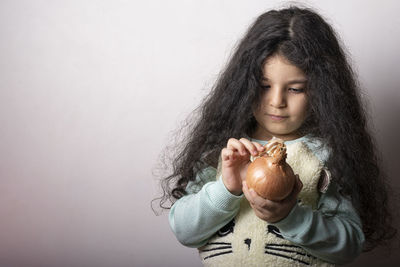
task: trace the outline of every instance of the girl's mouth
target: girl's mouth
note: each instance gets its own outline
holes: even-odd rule
[[[269,116],[271,120],[276,121],[281,121],[289,117],[287,116],[280,116],[269,114],[267,115]]]

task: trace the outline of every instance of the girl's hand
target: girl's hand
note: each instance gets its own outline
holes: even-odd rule
[[[279,221],[285,218],[290,212],[296,203],[297,201],[297,197],[302,188],[303,185],[297,174],[296,176],[296,182],[293,190],[288,197],[278,202],[265,199],[258,195],[253,189],[249,189],[246,183],[247,182],[243,182],[243,191],[245,196],[258,217],[270,223],[274,223]]]
[[[227,147],[222,149],[221,153],[222,163],[222,178],[225,186],[232,194],[239,195],[242,193],[242,183],[246,178],[246,174],[247,168],[250,162],[250,155],[257,156],[260,152],[265,150],[265,148],[256,142],[252,142],[245,138],[242,138],[239,140],[232,138],[228,140]]]

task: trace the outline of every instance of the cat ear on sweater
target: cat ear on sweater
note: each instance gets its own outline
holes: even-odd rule
[[[318,184],[318,188],[319,192],[324,193],[326,193],[327,190],[331,181],[331,173],[327,168],[323,168],[321,171],[321,175]]]

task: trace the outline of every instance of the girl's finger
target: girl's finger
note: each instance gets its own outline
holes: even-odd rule
[[[297,174],[296,175],[296,179],[295,184],[292,191],[283,201],[286,202],[292,202],[296,200],[298,195],[302,189],[303,185]]]
[[[243,186],[242,190],[245,195],[247,200],[252,203],[252,204],[261,208],[267,207],[268,205],[273,204],[273,202],[269,200],[263,198],[257,194],[254,190],[254,189],[248,187],[246,181],[241,182]]]
[[[298,174],[296,174],[296,181],[293,189],[291,193],[288,198],[289,199],[296,199],[298,195],[301,191],[303,186],[303,184],[300,179]]]
[[[247,186],[248,195],[252,202],[254,206],[258,207],[259,210],[275,210],[277,207],[277,203],[273,201],[266,199],[257,194],[253,189],[249,189]]]
[[[261,152],[265,150],[265,147],[260,144],[256,142],[252,142],[257,148],[259,152]]]
[[[233,157],[233,151],[231,149],[223,148],[221,152],[221,156],[222,160],[226,161],[227,160],[228,160]]]
[[[258,147],[252,142],[245,138],[241,138],[240,141],[253,156],[259,155],[258,154]]]
[[[298,174],[296,174],[296,179],[297,177],[296,184],[296,196],[300,193],[303,187],[303,184],[301,180],[300,179]]]
[[[230,149],[234,151],[238,151],[241,155],[245,155],[247,154],[247,150],[243,143],[242,143],[238,140],[234,138],[230,138],[228,141],[227,146],[228,149]]]
[[[243,193],[248,201],[249,201],[250,204],[253,205],[253,202],[252,197],[249,191],[249,189],[247,185],[246,181],[243,181],[242,184],[242,189]]]
[[[274,203],[260,197],[253,189],[249,189],[245,181],[244,181],[242,185],[243,185],[242,190],[245,196],[256,215],[257,216],[262,219],[266,221],[272,220],[270,219],[273,218],[273,211],[275,208]],[[268,205],[272,203],[272,208]]]

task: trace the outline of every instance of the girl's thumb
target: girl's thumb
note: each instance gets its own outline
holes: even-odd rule
[[[295,185],[296,195],[301,192],[302,188],[303,188],[303,184],[301,180],[300,179],[298,174],[294,175],[296,176],[296,180]]]

